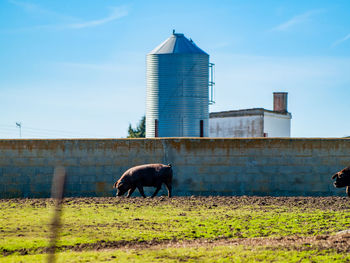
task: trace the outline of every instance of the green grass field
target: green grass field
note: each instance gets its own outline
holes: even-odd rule
[[[110,261],[127,262],[259,262],[282,262],[332,262],[336,261],[343,262],[350,261],[350,257],[347,248],[350,240],[347,236],[334,239],[334,233],[350,228],[350,202],[343,198],[299,198],[217,197],[177,198],[169,199],[160,197],[153,199],[132,198],[128,199],[104,198],[90,198],[66,199],[63,207],[61,232],[59,237],[57,258],[58,262],[106,262]],[[50,234],[49,229],[53,211],[53,201],[48,199],[23,199],[21,200],[0,200],[0,262],[39,262],[47,259],[45,253]]]

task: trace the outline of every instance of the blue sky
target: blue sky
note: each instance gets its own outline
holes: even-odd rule
[[[166,1],[78,0],[73,1],[1,0],[0,5],[0,138],[19,138],[19,130],[14,123],[22,122],[22,138],[41,138],[80,137],[113,138],[126,137],[129,123],[135,126],[145,111],[146,86],[145,75],[145,55],[171,35],[173,29],[194,40],[199,47],[209,53],[211,62],[216,64],[215,104],[210,107],[210,111],[232,110],[259,107],[272,109],[272,91],[289,91],[288,109],[292,114],[292,137],[337,137],[350,136],[350,0],[321,1],[231,1]]]

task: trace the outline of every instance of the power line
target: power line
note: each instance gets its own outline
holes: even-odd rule
[[[73,136],[76,137],[86,137],[84,138],[93,137],[109,137],[109,136],[93,134],[82,133],[78,132],[68,131],[49,129],[36,128],[32,127],[22,126],[22,124],[16,122],[16,126],[8,125],[4,124],[0,124],[0,133],[4,132],[9,133],[7,132],[15,133],[17,128],[20,128],[20,138],[22,135],[22,128],[24,133],[25,137],[29,137],[27,135],[31,136],[42,137],[55,137],[68,138]]]
[[[77,135],[88,136],[92,136],[103,137],[107,137],[104,135],[100,135],[92,134],[80,133],[79,131],[79,133],[71,131],[64,131],[60,130],[46,129],[36,128],[28,127],[24,127],[29,130],[33,130],[47,132],[61,133],[63,134],[74,135],[79,136]]]

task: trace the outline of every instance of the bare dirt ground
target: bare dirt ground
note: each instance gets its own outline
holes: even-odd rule
[[[83,244],[76,246],[65,247],[64,249],[76,251],[91,250],[120,249],[155,249],[170,248],[193,247],[199,247],[232,246],[239,245],[255,247],[258,246],[262,246],[271,249],[279,249],[303,251],[304,250],[315,250],[313,249],[321,250],[332,249],[339,253],[350,252],[350,230],[342,233],[340,232],[335,235],[328,235],[305,237],[295,236],[267,238],[243,238],[233,239],[201,240],[202,239],[194,240],[185,240],[177,241],[179,240],[165,241],[146,241],[142,242],[118,241],[114,242],[106,241],[101,241],[97,243]]]
[[[113,197],[95,197],[73,198],[65,198],[63,203],[72,205],[73,204],[79,205],[80,204],[132,204],[141,206],[144,205],[149,205],[168,204],[177,207],[192,207],[201,206],[209,208],[219,206],[229,206],[233,209],[248,205],[253,206],[265,207],[270,206],[280,206],[304,209],[315,209],[335,211],[350,209],[350,198],[346,197],[275,197],[267,196],[263,197],[257,196],[206,196],[175,197],[169,198],[162,196],[161,197],[149,198],[132,197],[128,198],[123,197],[119,198]],[[50,199],[0,199],[0,202],[6,202],[10,200],[19,204],[21,203],[39,207],[46,207],[49,201],[54,202]]]
[[[318,209],[332,211],[336,211],[350,209],[350,199],[346,197],[256,197],[252,196],[230,197],[208,196],[209,197],[190,196],[192,197],[175,197],[171,198],[163,197],[157,197],[153,199],[147,198],[117,198],[113,197],[103,198],[65,198],[63,202],[67,205],[92,204],[106,205],[109,204],[132,204],[138,206],[148,205],[152,206],[156,206],[160,204],[167,204],[178,207],[183,207],[189,209],[199,206],[205,207],[209,209],[218,206],[228,206],[233,209],[248,205],[258,207],[263,210],[269,206],[281,206],[301,209],[301,211],[306,210]],[[139,242],[133,241],[100,241],[96,243],[84,244],[73,246],[61,247],[64,249],[77,251],[88,250],[123,249],[158,249],[172,247],[201,247],[206,246],[210,247],[231,245],[256,246],[263,246],[271,249],[302,250],[320,249],[318,250],[331,249],[341,253],[350,252],[350,230],[340,232],[334,235],[308,236],[269,237],[261,238],[247,238],[204,240],[200,239],[194,240],[170,240],[158,241],[160,240]],[[13,202],[39,207],[47,206],[48,202],[53,202],[53,200],[43,199],[10,199]],[[2,199],[0,202],[4,202],[9,201]]]

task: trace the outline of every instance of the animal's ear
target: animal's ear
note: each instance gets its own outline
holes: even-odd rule
[[[333,179],[335,179],[337,177],[338,173],[337,173],[333,175],[332,178]]]

